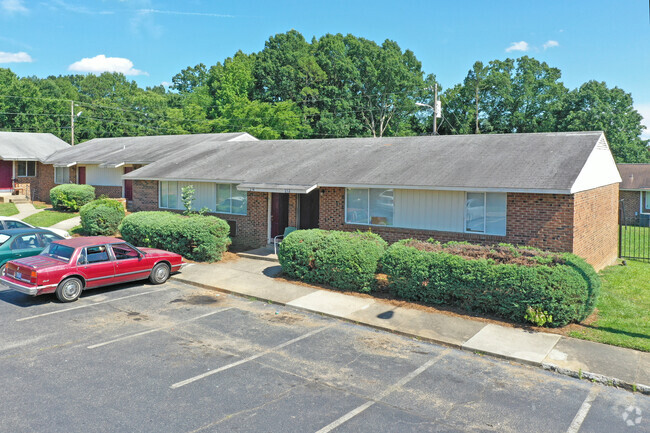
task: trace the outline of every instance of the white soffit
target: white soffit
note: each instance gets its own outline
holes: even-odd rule
[[[614,159],[604,135],[602,134],[574,182],[570,192],[575,193],[588,190],[615,183],[620,183],[622,180]]]

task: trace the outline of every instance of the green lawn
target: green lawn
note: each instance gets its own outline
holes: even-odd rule
[[[603,284],[601,294],[597,304],[598,318],[596,322],[590,325],[586,325],[583,330],[570,332],[570,336],[650,352],[650,264],[638,261],[628,260],[626,266],[617,265],[606,268],[600,274]]]
[[[57,223],[74,217],[78,215],[78,213],[66,212],[62,212],[46,210],[30,216],[23,219],[25,222],[38,227],[49,227]]]
[[[14,203],[0,203],[0,216],[12,216],[18,214],[19,212]]]

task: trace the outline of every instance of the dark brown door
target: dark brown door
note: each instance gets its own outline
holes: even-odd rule
[[[316,189],[308,194],[299,194],[299,204],[300,210],[299,229],[311,229],[319,227],[319,190]]]
[[[0,163],[0,190],[12,190],[13,161],[6,161],[2,160]]]
[[[282,193],[272,193],[271,202],[271,237],[284,234],[284,230],[288,225],[288,211],[289,195]]]
[[[86,184],[86,167],[78,167],[78,184]]]
[[[124,180],[124,198],[125,198],[130,201],[132,200],[132,180]],[[133,171],[133,167],[124,167],[124,174],[126,174],[132,171]]]

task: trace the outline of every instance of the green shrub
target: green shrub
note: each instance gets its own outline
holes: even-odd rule
[[[125,216],[124,208],[122,203],[116,200],[104,198],[91,201],[80,208],[81,225],[85,234],[94,236],[97,235],[113,235],[116,233],[120,223]]]
[[[158,248],[178,253],[191,260],[210,262],[220,260],[223,253],[231,242],[229,236],[230,227],[227,222],[217,217],[196,215],[186,216],[169,212],[138,212],[125,217],[119,227],[122,237],[129,242],[139,246]]]
[[[90,185],[63,184],[55,187],[50,190],[50,199],[54,209],[72,211],[77,211],[84,205],[95,199],[95,188]]]
[[[513,321],[520,322],[532,317],[530,311],[543,312],[544,316],[553,320],[546,326],[563,326],[571,322],[583,320],[592,312],[600,289],[600,280],[592,267],[579,257],[567,253],[554,255],[556,260],[551,264],[546,263],[529,265],[511,264],[499,264],[489,259],[468,259],[443,251],[424,251],[408,245],[413,240],[405,240],[394,244],[388,248],[382,260],[383,271],[388,275],[389,287],[392,293],[399,298],[430,304],[443,304],[454,305],[470,311],[497,315]]]
[[[333,287],[345,290],[368,292],[372,289],[378,264],[386,248],[386,242],[377,235],[369,232],[358,232],[354,233],[313,229],[296,231],[287,236],[280,245],[278,257],[284,273],[290,277],[313,283],[327,284]]]

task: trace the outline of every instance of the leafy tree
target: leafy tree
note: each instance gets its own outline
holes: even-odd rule
[[[205,85],[207,80],[208,74],[206,66],[202,63],[200,63],[193,67],[188,67],[182,70],[172,78],[172,84],[171,88],[176,90],[182,94],[190,93],[195,89]]]

